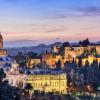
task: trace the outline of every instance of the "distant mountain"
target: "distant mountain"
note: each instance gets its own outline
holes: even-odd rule
[[[61,42],[57,42],[52,44],[47,45],[43,44],[40,44],[36,46],[24,47],[19,47],[11,48],[7,48],[8,54],[14,56],[19,52],[27,53],[28,52],[34,52],[39,53],[39,54],[43,52],[50,51],[51,47],[54,46],[61,46],[63,44]]]
[[[56,43],[49,45],[52,46],[61,46],[63,44],[60,42],[54,42]]]
[[[36,46],[31,46],[27,47],[29,46],[23,47],[19,47],[9,48],[5,48],[8,50],[8,54],[13,56],[17,54],[19,53],[17,52],[21,52],[25,53],[30,52],[34,52],[39,53],[39,54],[43,52],[50,51],[51,47],[54,46],[60,46],[64,43],[58,42],[55,43],[47,45],[45,44],[40,44]],[[70,45],[78,45],[78,43],[70,43]],[[92,44],[100,44],[100,41],[99,41],[95,43]],[[29,42],[33,42],[33,43],[36,41],[27,41]],[[23,42],[22,40],[21,42]]]
[[[100,44],[100,41],[97,41],[99,42],[95,42],[98,44]]]
[[[4,47],[12,48],[15,47],[22,47],[23,44],[23,47],[34,46],[39,45],[37,43],[39,42],[36,40],[15,40],[13,41],[4,41]]]

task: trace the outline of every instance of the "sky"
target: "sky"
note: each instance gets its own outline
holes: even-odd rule
[[[47,44],[49,43],[53,43],[59,41],[65,41],[76,42],[83,39],[88,38],[91,40],[89,41],[99,41],[100,39],[100,0],[0,0],[0,30],[3,36],[4,40],[4,47],[9,47],[26,46],[30,46],[39,44],[43,43]]]

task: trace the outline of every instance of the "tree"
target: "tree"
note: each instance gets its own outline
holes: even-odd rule
[[[60,58],[56,64],[56,70],[61,70],[61,61]]]
[[[2,68],[0,70],[0,100],[15,100],[19,100],[20,94],[20,89],[9,85],[7,80],[4,78],[6,78],[6,74],[4,72]],[[15,99],[15,98],[16,98],[17,99]]]
[[[34,52],[29,52],[28,55],[29,58],[37,58],[38,56],[38,54]]]
[[[88,37],[87,39],[83,41],[83,45],[87,46],[88,45],[90,44]]]
[[[87,39],[83,40],[84,41],[79,41],[79,45],[86,46],[90,44],[88,37]]]
[[[99,70],[98,61],[96,60],[95,59],[91,65],[92,73],[94,77],[93,78],[95,82],[99,81]]]
[[[90,61],[86,60],[85,65],[86,68],[90,67],[89,66],[89,62]]]
[[[15,58],[16,62],[20,65],[19,66],[23,67],[26,66],[27,60],[27,59],[22,53],[18,53]]]
[[[26,88],[24,89],[28,91],[28,94],[30,90],[34,88],[32,87],[31,83],[26,83],[24,88]]]
[[[88,71],[90,64],[89,66],[89,62],[90,61],[86,60],[84,68],[84,79],[87,80],[88,78],[87,79],[88,75]]]
[[[64,42],[63,44],[63,48],[64,47],[70,46],[70,43],[68,42]]]
[[[93,48],[92,48],[90,52],[91,54],[92,55],[96,55],[96,47],[95,47]]]
[[[83,66],[82,63],[82,59],[80,57],[78,63],[78,68],[79,68]]]
[[[99,64],[99,81],[100,79],[100,62]]]
[[[6,73],[5,75],[4,71],[2,67],[0,70],[0,81],[2,81],[2,79],[6,78]]]
[[[71,69],[70,64],[69,60],[68,62],[67,60],[64,65],[65,66],[64,71],[68,73],[69,73]]]
[[[79,41],[79,45],[82,45],[82,43],[83,42]]]

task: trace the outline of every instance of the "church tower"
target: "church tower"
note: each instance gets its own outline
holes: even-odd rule
[[[3,49],[3,38],[0,32],[0,49]]]

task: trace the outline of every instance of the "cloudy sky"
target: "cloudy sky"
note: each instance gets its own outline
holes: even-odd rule
[[[16,46],[35,45],[42,43],[51,43],[57,41],[68,41],[75,42],[82,39],[88,38],[92,41],[99,41],[100,39],[100,0],[0,0],[0,31],[1,31],[5,42],[5,46],[9,47]]]

